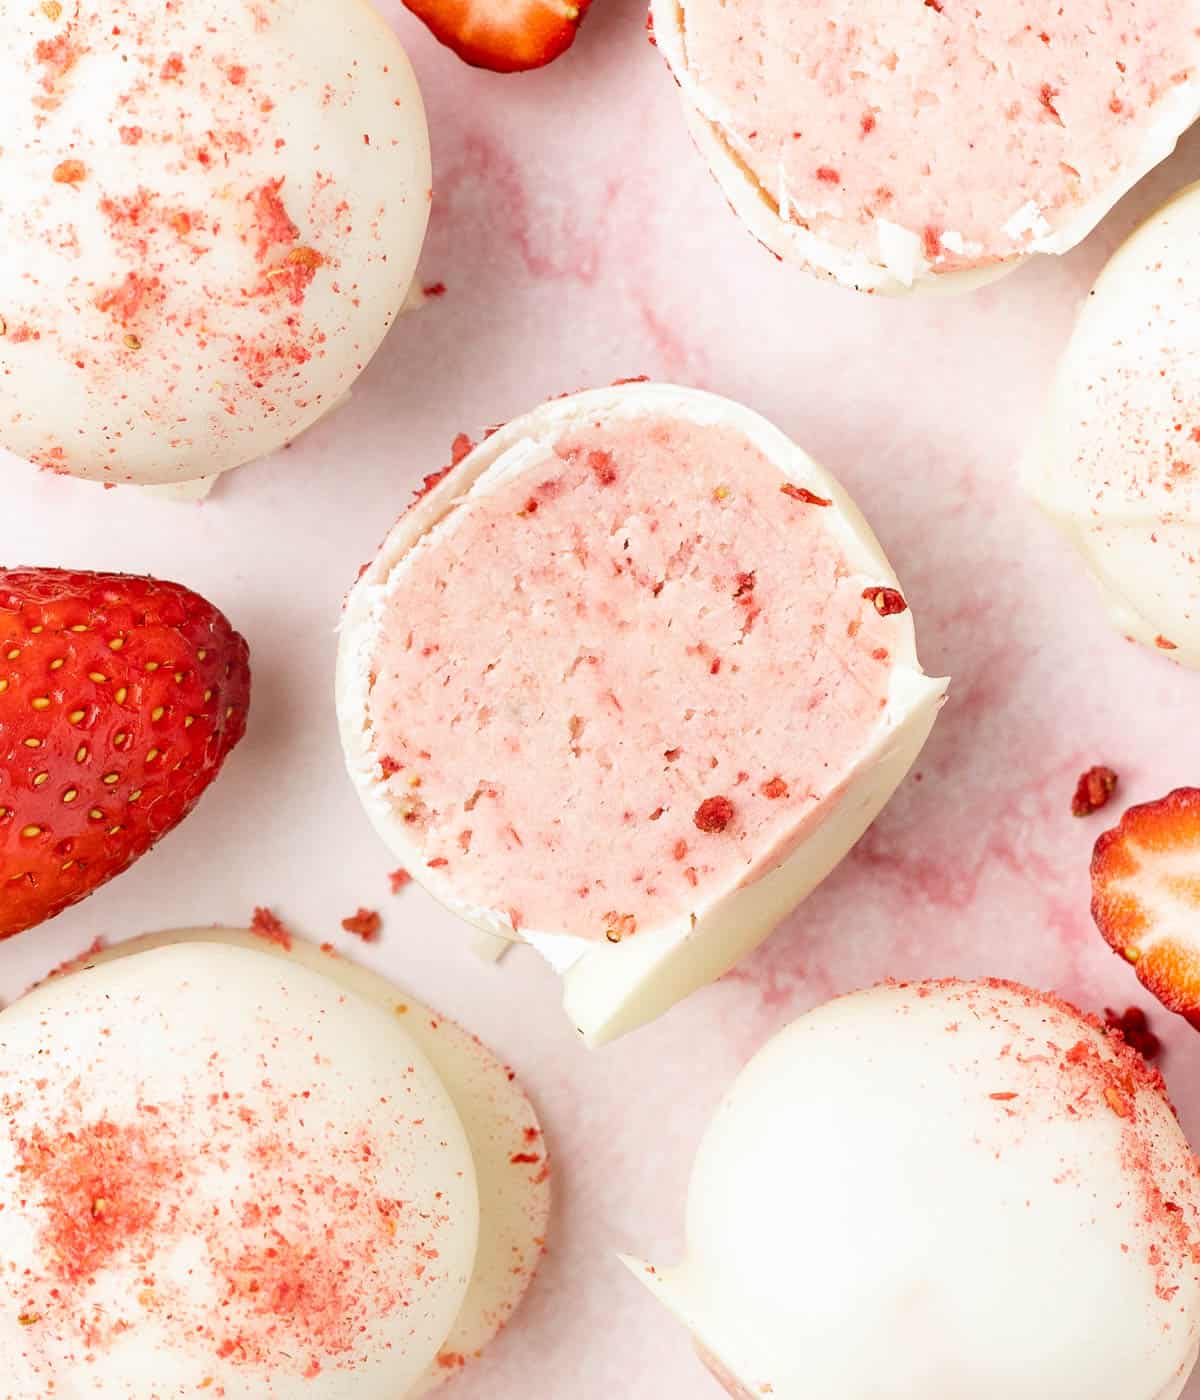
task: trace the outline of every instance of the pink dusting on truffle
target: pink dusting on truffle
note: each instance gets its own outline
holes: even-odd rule
[[[102,1352],[127,1331],[131,1323],[87,1304],[93,1283],[108,1270],[135,1262],[146,1286],[129,1306],[189,1340],[197,1351],[236,1365],[315,1377],[326,1363],[355,1366],[366,1322],[395,1313],[419,1284],[420,1265],[406,1279],[386,1264],[399,1228],[416,1243],[416,1256],[434,1259],[441,1219],[415,1220],[402,1202],[378,1194],[378,1151],[366,1136],[323,1145],[320,1162],[288,1140],[287,1119],[304,1108],[284,1097],[265,1122],[230,1095],[213,1094],[206,1105],[206,1138],[198,1142],[193,1113],[186,1103],[142,1103],[133,1119],[90,1119],[67,1110],[13,1141],[24,1193],[40,1219],[41,1270],[25,1274],[19,1288],[26,1318],[61,1335],[76,1333],[89,1351]],[[202,1312],[187,1290],[174,1285],[166,1260],[186,1243],[221,1290],[217,1312]],[[231,1180],[228,1209],[214,1212],[193,1189],[194,1173],[211,1170],[235,1146],[251,1167],[248,1181]]]

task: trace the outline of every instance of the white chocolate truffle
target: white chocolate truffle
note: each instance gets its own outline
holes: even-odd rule
[[[1114,625],[1127,635],[1187,666],[1200,666],[1200,185],[1181,193],[1139,229],[1112,258],[1084,307],[1058,374],[1042,434],[1026,466],[1029,491],[1081,553],[1100,586]]]
[[[343,399],[403,306],[429,218],[430,160],[425,116],[415,77],[399,41],[365,0],[329,6],[321,0],[46,0],[0,0],[0,30],[7,61],[0,99],[0,445],[49,469],[112,483],[166,484],[211,476],[278,449]]]
[[[416,1400],[471,1365],[512,1319],[533,1281],[544,1252],[551,1207],[551,1167],[546,1141],[535,1110],[516,1076],[479,1038],[369,969],[339,955],[330,945],[314,946],[281,929],[266,933],[220,928],[202,928],[149,935],[85,955],[78,966],[93,965],[176,944],[232,945],[305,966],[351,994],[400,1018],[403,1028],[429,1059],[462,1120],[474,1162],[480,1207],[479,1241],[470,1285],[454,1324],[425,1375],[402,1398]]]
[[[830,1002],[778,1034],[746,1068],[719,1109],[697,1155],[688,1201],[686,1263],[674,1270],[630,1266],[686,1325],[731,1395],[782,1400],[1007,1400],[1034,1389],[1041,1400],[1175,1400],[1194,1365],[1200,1333],[1200,1190],[1196,1163],[1170,1107],[1160,1076],[1120,1040],[1057,998],[1006,983],[949,981],[885,986]]]
[[[5,1263],[6,1400],[40,1400],[69,1383],[124,1400],[190,1396],[209,1388],[231,1400],[368,1400],[418,1396],[465,1360],[446,1345],[461,1324],[477,1263],[480,1214],[474,1146],[435,1063],[386,998],[343,989],[314,967],[227,942],[206,941],[122,950],[48,982],[0,1015],[5,1130],[0,1139],[0,1255]]]
[[[744,407],[696,390],[638,383],[557,399],[499,430],[459,461],[397,524],[349,597],[339,655],[338,706],[349,769],[370,817],[408,870],[445,904],[486,932],[530,943],[565,975],[567,1013],[592,1044],[644,1024],[725,971],[769,933],[836,864],[879,811],[914,761],[935,719],[946,685],[920,672],[911,614],[881,549],[846,492],[781,433]]]

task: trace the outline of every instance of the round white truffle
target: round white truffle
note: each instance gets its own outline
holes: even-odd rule
[[[418,258],[429,210],[430,160],[425,115],[415,78],[399,41],[365,0],[330,6],[319,0],[108,0],[0,0],[0,34],[8,63],[0,94],[0,446],[52,470],[109,482],[172,483],[217,474],[279,448],[343,399],[402,307]]]
[[[697,1156],[689,1197],[687,1262],[677,1270],[634,1269],[687,1325],[732,1395],[780,1400],[1009,1399],[1035,1385],[1040,1400],[1174,1400],[1194,1363],[1200,1327],[1200,1190],[1195,1163],[1157,1075],[1124,1043],[1058,999],[1003,982],[948,982],[885,986],[834,1001],[793,1023],[752,1060],[719,1109]]]
[[[438,1357],[466,1298],[475,1262],[480,1218],[473,1152],[458,1113],[434,1066],[398,1018],[302,966],[243,948],[208,943],[159,948],[53,979],[0,1015],[0,1088],[5,1110],[0,1142],[0,1252],[5,1264],[0,1326],[7,1397],[34,1400],[68,1389],[127,1400],[212,1392],[232,1400],[391,1400],[411,1394]]]

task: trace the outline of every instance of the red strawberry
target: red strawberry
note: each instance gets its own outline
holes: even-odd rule
[[[188,814],[244,733],[250,686],[247,645],[216,608],[184,587],[148,578],[33,568],[0,570],[0,937],[10,936],[56,915],[128,867]]]
[[[455,51],[468,64],[498,72],[526,71],[546,65],[571,47],[591,0],[466,0],[404,0],[410,10],[426,24],[438,40]]]
[[[1200,788],[1181,788],[1154,802],[1128,809],[1117,827],[1103,834],[1095,845],[1091,868],[1093,917],[1108,943],[1134,966],[1140,981],[1170,1010],[1181,1014],[1200,1030]]]

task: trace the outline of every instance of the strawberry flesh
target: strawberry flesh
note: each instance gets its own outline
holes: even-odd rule
[[[1163,1005],[1200,1029],[1200,788],[1181,788],[1154,802],[1129,808],[1116,828],[1104,833],[1095,845],[1091,867],[1093,919],[1111,947],[1133,965],[1140,981]]]
[[[0,938],[13,935],[53,917],[124,870],[189,813],[244,733],[251,687],[247,645],[215,607],[183,586],[142,577],[29,568],[0,570]]]
[[[410,10],[425,23],[437,39],[470,65],[496,72],[518,72],[539,68],[553,61],[572,45],[591,0],[458,0],[404,0]]]

